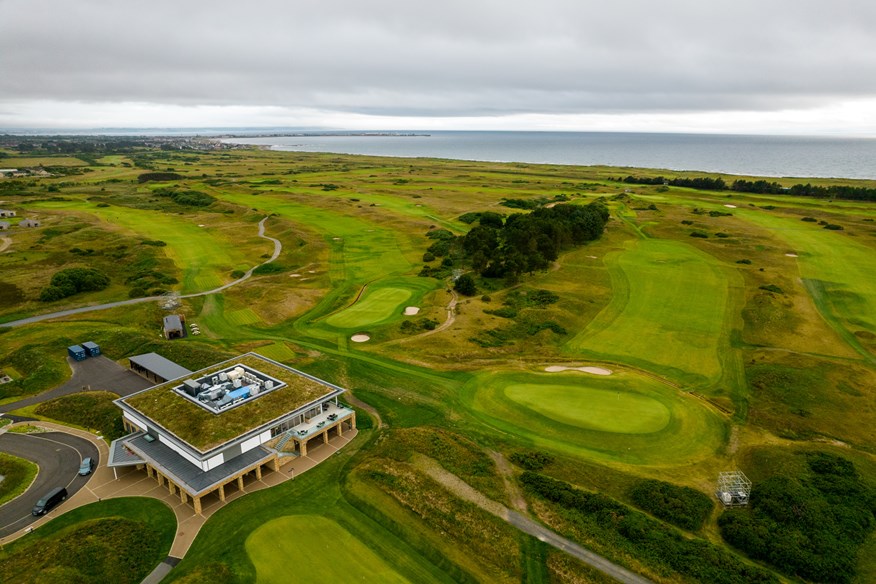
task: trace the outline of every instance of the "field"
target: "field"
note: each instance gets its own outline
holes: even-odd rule
[[[360,409],[361,437],[304,476],[236,500],[210,518],[169,582],[260,581],[560,582],[601,581],[592,571],[474,505],[447,486],[458,479],[486,498],[563,530],[566,525],[547,504],[521,491],[520,472],[532,470],[630,506],[633,485],[652,478],[713,496],[717,472],[740,468],[756,481],[796,475],[803,452],[822,451],[845,455],[871,484],[876,482],[876,238],[876,203],[623,183],[621,176],[676,176],[668,171],[367,157],[247,150],[190,152],[154,150],[110,153],[85,174],[41,179],[32,186],[4,191],[4,205],[45,222],[38,230],[11,229],[9,249],[0,254],[0,322],[157,291],[201,292],[230,282],[271,255],[272,243],[257,237],[257,222],[267,216],[266,234],[281,241],[283,250],[271,268],[219,293],[185,299],[178,310],[203,333],[170,343],[158,337],[163,309],[150,302],[0,330],[0,368],[14,373],[14,382],[0,387],[0,400],[9,401],[56,386],[69,377],[64,347],[90,337],[114,360],[153,350],[193,370],[245,351],[254,351],[344,387],[379,413],[382,426]],[[461,245],[432,260],[426,252],[440,237],[462,236],[479,225],[478,214],[489,211],[505,217],[564,199],[574,205],[605,204],[610,218],[599,240],[564,248],[545,271],[524,272],[517,280],[480,276]],[[54,272],[65,267],[92,267],[108,274],[110,286],[48,303],[37,299]],[[597,546],[605,555],[660,582],[693,581],[607,539]],[[104,427],[79,415],[92,407],[69,398],[53,405],[52,419]],[[858,584],[876,579],[872,532],[858,551]],[[742,553],[722,541],[717,505],[698,535],[740,558]],[[174,168],[184,179],[141,185],[136,177],[152,169]],[[204,206],[180,204],[165,195],[179,190],[215,198]],[[474,275],[476,294],[453,294],[453,272]],[[544,371],[551,366],[608,368],[612,375]],[[349,342],[355,333],[368,333],[369,343]],[[873,181],[837,181],[872,188]],[[403,315],[406,306],[419,307],[418,315]]]
[[[410,581],[396,572],[391,566],[333,520],[311,514],[278,518],[258,528],[247,538],[246,549],[256,567],[258,583],[310,582],[328,580],[367,582],[405,583]],[[342,554],[335,553],[340,549],[344,549]],[[278,557],[284,558],[282,562],[277,561]],[[288,536],[294,534],[294,539]]]

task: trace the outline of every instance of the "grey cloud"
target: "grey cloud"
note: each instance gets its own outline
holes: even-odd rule
[[[586,113],[735,110],[766,111],[823,104],[833,100],[876,96],[876,37],[870,30],[876,21],[876,3],[838,0],[831,3],[800,0],[714,2],[692,1],[627,1],[606,2],[550,0],[535,2],[459,1],[432,2],[406,1],[235,2],[190,0],[138,3],[85,0],[0,0],[0,100],[134,101],[164,104],[252,105],[294,107],[390,115],[498,115],[510,113]]]

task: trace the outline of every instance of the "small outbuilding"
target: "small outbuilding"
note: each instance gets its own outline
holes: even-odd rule
[[[10,222],[0,221],[0,230],[8,230],[10,227]]]
[[[89,357],[95,357],[101,354],[100,346],[93,342],[89,341],[81,344],[81,345],[85,350]]]
[[[135,356],[129,358],[130,368],[135,372],[145,378],[156,383],[163,383],[175,379],[191,375],[191,371],[153,352],[141,355]]]
[[[82,346],[78,345],[74,345],[69,347],[68,348],[68,355],[72,358],[77,361],[81,361],[85,360],[88,356],[85,350]]]
[[[8,218],[15,217],[16,215],[16,211],[4,209],[0,209],[0,218]]]
[[[185,328],[183,323],[184,317],[177,314],[165,316],[163,320],[164,337],[169,340],[177,338],[181,338],[185,336]]]
[[[37,220],[28,218],[21,221],[19,224],[20,227],[31,228],[40,227],[41,223]]]

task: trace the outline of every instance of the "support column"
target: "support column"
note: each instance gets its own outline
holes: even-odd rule
[[[117,469],[117,467],[113,467],[114,477],[115,480],[118,480]]]
[[[281,471],[280,470],[279,460],[277,456],[275,456],[272,460],[273,466],[273,470],[277,472]]]
[[[338,436],[342,436],[343,432],[343,421],[341,421],[337,424]]]
[[[219,495],[220,501],[224,502],[225,500],[225,492],[224,485],[220,485],[218,488]]]
[[[180,489],[180,497],[181,501],[183,504],[187,503],[187,499],[188,499],[186,492],[182,489]]]
[[[356,415],[355,411],[354,411],[351,418],[351,429],[355,429],[356,427]]]
[[[241,475],[237,477],[237,481],[239,490],[242,491],[244,490],[243,475]]]
[[[168,479],[168,488],[171,495],[175,495],[176,486],[173,482]]]
[[[202,513],[201,501],[201,497],[195,497],[193,503],[194,501],[194,508],[195,512],[197,515],[201,515]]]
[[[146,473],[148,478],[152,478],[152,474],[153,470],[151,466],[148,464],[146,464]]]
[[[299,442],[301,455],[303,457],[307,456],[307,446],[306,448],[307,441],[305,440],[306,441],[301,441]]]
[[[262,474],[261,465],[260,465],[255,468],[255,471],[257,480],[261,480],[262,478]]]
[[[327,434],[328,430],[326,430],[322,433],[323,443],[326,444],[328,443],[328,436]]]

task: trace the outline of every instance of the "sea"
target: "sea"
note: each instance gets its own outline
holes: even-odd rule
[[[876,179],[876,138],[860,138],[646,133],[486,131],[411,131],[407,132],[344,132],[224,138],[227,142],[265,146],[275,150],[482,161],[651,168],[679,171],[697,171],[770,177],[810,177]]]

